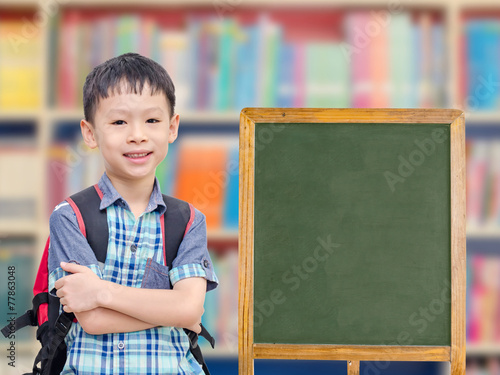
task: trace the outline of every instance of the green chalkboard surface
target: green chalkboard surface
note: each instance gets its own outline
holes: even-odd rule
[[[370,345],[451,345],[450,265],[450,124],[374,123],[289,123],[285,124],[255,123],[254,282],[254,343]]]

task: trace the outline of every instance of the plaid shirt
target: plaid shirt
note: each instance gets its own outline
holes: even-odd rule
[[[108,249],[105,264],[99,264],[88,244],[78,228],[76,216],[70,206],[63,202],[54,211],[50,218],[49,286],[50,293],[55,293],[54,282],[67,274],[58,266],[61,261],[74,261],[89,267],[102,279],[131,287],[158,288],[169,289],[169,279],[173,286],[177,281],[190,277],[203,277],[207,279],[207,291],[216,288],[217,281],[206,246],[206,225],[204,215],[196,209],[193,223],[181,244],[177,256],[172,265],[172,269],[164,265],[163,245],[160,216],[166,211],[157,180],[146,211],[136,220],[126,203],[116,191],[105,173],[98,184],[103,193],[100,209],[106,209],[109,231]],[[96,335],[87,334],[77,322],[71,328],[66,338],[68,353],[66,364],[61,374],[203,374],[202,369],[189,351],[189,341],[182,328],[170,327],[157,327],[136,332]]]

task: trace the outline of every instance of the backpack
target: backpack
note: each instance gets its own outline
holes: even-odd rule
[[[46,243],[33,288],[34,296],[32,303],[32,309],[16,319],[14,323],[10,323],[1,330],[2,334],[7,337],[12,333],[26,326],[38,326],[36,336],[41,344],[41,348],[35,359],[32,375],[48,375],[59,374],[62,370],[66,361],[66,354],[67,348],[64,340],[71,327],[72,323],[77,321],[74,314],[65,312],[59,313],[60,309],[59,298],[48,293],[48,257],[50,237]],[[104,263],[106,259],[109,232],[108,228],[106,210],[99,209],[102,196],[102,192],[96,184],[73,195],[66,199],[75,212],[80,230],[86,238],[95,254],[98,261]],[[178,248],[194,219],[194,210],[191,204],[163,194],[163,200],[169,209],[160,218],[162,226],[164,259],[166,265],[171,265],[177,254]],[[191,353],[202,367],[205,374],[210,375],[198,344],[198,334],[192,331],[184,329],[189,339]],[[214,349],[215,340],[202,325],[202,330],[199,335],[207,339]],[[169,240],[165,241],[165,233],[168,233]]]

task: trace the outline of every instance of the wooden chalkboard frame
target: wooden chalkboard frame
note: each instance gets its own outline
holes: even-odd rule
[[[239,375],[254,374],[254,359],[296,359],[319,360],[340,360],[347,361],[348,374],[359,374],[360,361],[436,361],[451,362],[451,375],[465,374],[466,339],[465,332],[466,273],[465,194],[465,124],[463,111],[444,109],[302,109],[280,108],[244,108],[240,115],[239,200],[239,336]],[[254,343],[254,298],[253,294],[254,246],[254,193],[255,123],[367,123],[450,124],[450,130],[451,266],[451,346],[328,345],[262,344]]]

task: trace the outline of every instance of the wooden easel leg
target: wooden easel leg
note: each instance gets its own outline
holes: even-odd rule
[[[359,375],[360,361],[348,361],[347,364],[347,375]]]

